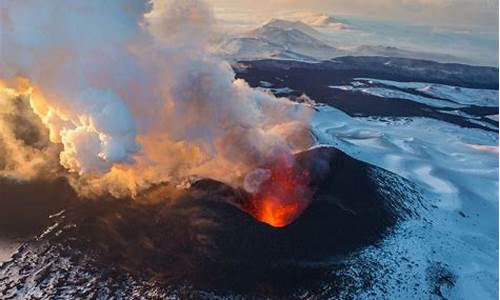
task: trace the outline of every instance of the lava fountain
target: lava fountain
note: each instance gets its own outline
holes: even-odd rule
[[[246,190],[251,192],[249,199],[242,205],[242,209],[247,212],[258,220],[274,227],[284,227],[295,221],[308,206],[310,202],[312,194],[309,187],[309,171],[304,169],[296,164],[294,160],[286,156],[282,156],[273,164],[269,168],[263,169],[257,169],[250,173],[245,179]]]

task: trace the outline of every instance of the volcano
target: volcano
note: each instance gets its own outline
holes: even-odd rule
[[[236,294],[275,298],[285,297],[296,298],[304,290],[328,297],[338,296],[347,290],[356,288],[344,271],[352,267],[347,258],[367,247],[375,245],[401,220],[410,217],[417,217],[415,208],[423,205],[421,196],[412,184],[396,175],[352,158],[333,147],[319,147],[296,155],[296,164],[308,172],[308,186],[312,192],[310,205],[288,226],[272,226],[241,209],[242,205],[252,200],[247,192],[210,179],[202,179],[195,182],[187,190],[180,190],[169,184],[163,184],[150,188],[135,199],[119,199],[108,196],[98,200],[70,199],[58,204],[61,212],[51,217],[46,231],[35,239],[24,244],[11,260],[2,265],[0,271],[0,295],[25,298],[36,294],[45,297],[80,297],[86,295],[100,295],[104,297],[130,297],[140,290],[143,295],[157,295],[153,299],[170,296],[210,298],[219,295]],[[374,282],[367,274],[358,274],[367,287]],[[358,266],[370,271],[373,266],[357,261]],[[62,190],[67,189],[63,183],[59,183]]]

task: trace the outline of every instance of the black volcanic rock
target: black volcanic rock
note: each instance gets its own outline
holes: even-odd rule
[[[32,236],[37,234],[45,228],[49,223],[48,217],[60,211],[71,203],[76,198],[76,194],[64,178],[45,180],[39,179],[28,182],[20,181],[14,179],[0,178],[0,199],[1,203],[0,216],[0,233],[4,236],[10,236],[15,238]]]
[[[347,267],[342,259],[366,246],[376,244],[401,218],[418,217],[417,210],[422,204],[420,195],[410,183],[396,175],[356,160],[333,148],[318,148],[297,155],[297,162],[311,171],[311,187],[316,191],[311,205],[296,221],[287,227],[278,229],[259,222],[232,204],[246,199],[245,193],[218,182],[206,179],[194,183],[190,189],[182,192],[167,184],[154,187],[136,199],[103,199],[95,201],[82,201],[54,219],[55,224],[50,231],[37,240],[26,244],[14,258],[0,268],[0,296],[39,289],[50,295],[63,295],[76,284],[72,271],[77,270],[93,278],[105,277],[107,290],[98,285],[91,285],[81,293],[105,293],[106,297],[121,293],[128,296],[132,288],[161,289],[165,294],[173,286],[191,286],[190,291],[210,290],[216,293],[239,292],[270,296],[291,295],[303,288],[320,288],[325,281],[335,288],[328,293],[349,287],[341,270]],[[32,281],[12,282],[13,274],[26,267],[34,275],[41,267],[46,275],[41,279],[35,276]],[[63,267],[61,260],[74,267]],[[50,284],[55,278],[59,281],[57,285]],[[319,265],[315,267],[310,266],[311,261]]]
[[[498,69],[490,67],[479,67],[456,64],[445,64],[429,61],[388,57],[342,57],[334,60],[320,63],[308,63],[295,61],[267,60],[241,62],[233,66],[237,77],[245,80],[253,87],[260,87],[262,82],[266,82],[276,96],[285,96],[300,102],[301,97],[305,94],[319,104],[325,104],[336,108],[353,117],[376,117],[391,118],[422,117],[435,119],[463,127],[474,128],[495,132],[499,123],[487,117],[498,114],[498,107],[482,107],[480,103],[460,108],[452,107],[436,107],[432,105],[398,98],[364,93],[357,90],[330,88],[337,86],[349,86],[360,78],[369,78],[402,82],[420,82],[442,84],[461,87],[498,89]],[[441,98],[413,91],[368,83],[366,79],[367,87],[377,87],[388,88],[396,92],[410,93],[416,96],[423,96],[440,100]],[[450,103],[454,101],[445,99]]]
[[[332,71],[342,71],[344,75],[353,78],[359,77],[370,78],[374,78],[399,81],[412,81],[444,84],[475,88],[498,89],[499,85],[498,68],[492,67],[474,66],[455,63],[439,63],[434,61],[395,57],[373,56],[344,56],[320,63],[310,63],[298,61],[282,60],[265,60],[247,61],[239,62],[245,67],[241,69],[235,64],[236,73],[243,73],[245,69],[252,68],[267,71],[271,71],[286,70],[290,72],[300,69],[325,72]]]

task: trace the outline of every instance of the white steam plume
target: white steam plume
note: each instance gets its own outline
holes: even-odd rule
[[[229,182],[254,167],[272,160],[277,155],[288,155],[305,147],[302,142],[307,135],[307,111],[302,106],[249,87],[245,81],[234,79],[234,73],[229,64],[210,54],[208,42],[215,24],[211,9],[201,0],[136,1],[131,0],[84,1],[62,1],[21,0],[0,2],[0,77],[9,80],[17,76],[27,78],[43,96],[32,100],[34,110],[50,131],[50,140],[63,146],[59,156],[60,164],[70,171],[79,174],[73,182],[79,190],[86,193],[117,192],[133,192],[154,182],[176,179],[191,175],[208,176]]]
[[[64,148],[61,157],[61,164],[70,170],[81,173],[108,170],[114,162],[131,160],[130,155],[137,151],[138,147],[135,142],[135,123],[126,105],[116,91],[117,84],[126,84],[120,77],[133,73],[129,66],[132,61],[125,48],[132,37],[140,33],[136,24],[146,6],[136,1],[58,1],[2,1],[1,6],[2,15],[0,19],[0,73],[3,78],[18,76],[26,77],[39,86],[47,93],[50,108],[44,113],[54,142],[63,142]]]

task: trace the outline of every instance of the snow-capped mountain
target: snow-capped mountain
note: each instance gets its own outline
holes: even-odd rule
[[[310,37],[313,37],[320,40],[325,36],[317,30],[312,27],[301,21],[294,21],[279,19],[272,19],[265,23],[260,27],[250,32],[252,34],[264,37],[273,37],[268,35],[270,33],[274,31],[282,31],[286,32],[291,31],[296,31],[306,35]]]
[[[342,56],[379,56],[412,58],[434,60],[444,62],[450,62],[465,61],[451,55],[407,50],[396,47],[381,45],[362,45],[354,47],[344,47],[340,45],[333,44],[334,38],[334,30],[327,36],[324,30],[320,31],[301,21],[294,21],[278,19],[273,19],[257,28],[237,35],[231,35],[222,39],[218,42],[215,52],[230,61],[264,59],[269,58],[302,60],[311,62],[328,60]],[[327,18],[323,16],[310,24],[316,24],[319,28],[323,22],[332,23],[332,17]]]
[[[218,52],[228,59],[237,60],[268,58],[294,59],[311,61],[322,60],[327,60],[340,54],[339,50],[322,40],[322,33],[307,25],[299,21],[292,21],[273,19],[262,26],[238,36],[223,40],[218,48]]]

